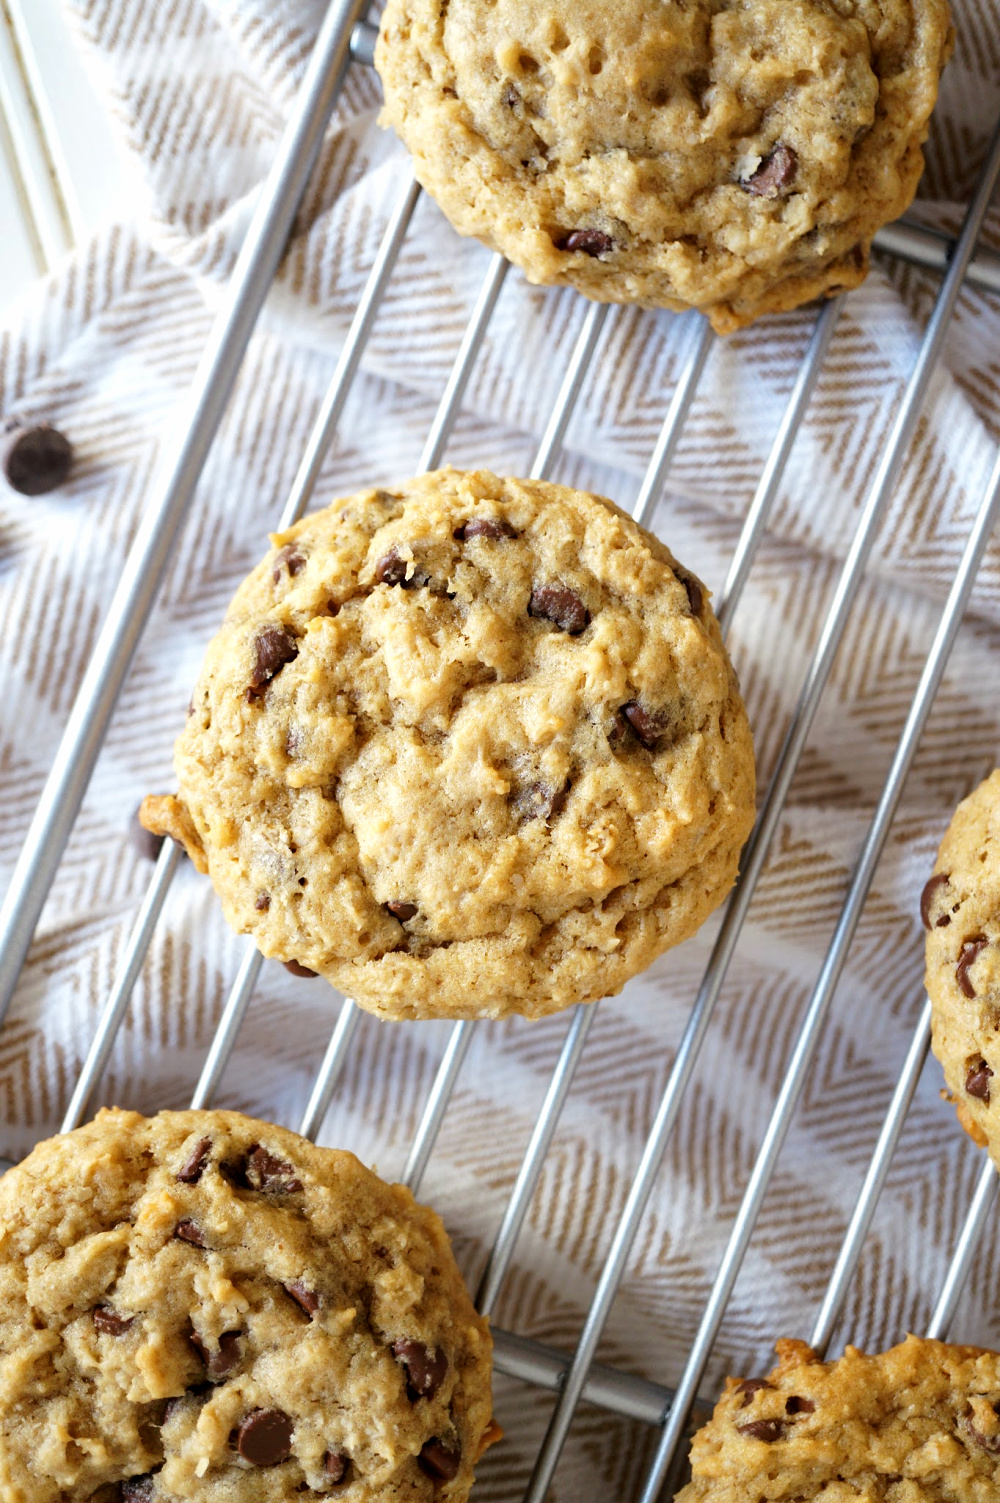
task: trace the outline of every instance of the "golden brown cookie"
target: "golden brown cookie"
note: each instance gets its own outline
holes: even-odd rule
[[[861,282],[867,273],[872,237],[910,204],[923,167],[921,148],[952,39],[947,0],[705,0],[653,5],[643,0],[446,0],[387,0],[375,57],[386,95],[382,120],[398,132],[413,156],[415,174],[460,232],[480,238],[522,268],[531,282],[574,286],[598,301],[701,308],[720,332]]]
[[[803,1341],[778,1341],[779,1364],[767,1378],[729,1379],[711,1420],[695,1435],[691,1452],[692,1480],[678,1495],[675,1503],[812,1503],[988,1503],[1000,1496],[1000,1356],[990,1351],[910,1337],[887,1352],[869,1356],[849,1346],[840,1360],[824,1364]]]
[[[998,769],[959,805],[939,849],[933,874],[922,891],[920,909],[926,930],[926,985],[932,1006],[932,1047],[941,1064],[961,1122],[977,1143],[988,1146],[994,1161],[1000,1163],[1000,1079],[994,1088],[994,1077],[1000,1077],[1000,774]]]
[[[487,1323],[474,1312],[439,1218],[402,1187],[387,1185],[348,1153],[318,1148],[296,1134],[231,1112],[165,1112],[152,1119],[112,1109],[74,1132],[44,1142],[0,1180],[0,1497],[7,1503],[181,1503],[270,1503],[307,1498],[452,1503],[468,1498],[477,1457],[491,1440],[491,1344]]]
[[[340,501],[273,539],[273,550],[243,585],[209,651],[175,755],[180,798],[143,811],[148,825],[183,838],[191,823],[230,924],[253,937],[263,953],[321,974],[363,1006],[387,1018],[539,1015],[615,992],[664,950],[692,934],[731,888],[755,808],[752,743],[738,688],[704,589],[657,540],[602,498],[552,485],[447,470]]]

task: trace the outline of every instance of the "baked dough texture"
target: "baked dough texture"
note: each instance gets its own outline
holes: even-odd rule
[[[932,1006],[932,1047],[941,1064],[961,1122],[978,1144],[987,1146],[994,1161],[1000,1164],[1000,864],[1000,773],[998,769],[959,805],[942,842],[932,876],[922,891],[921,914],[926,930],[926,985]]]
[[[487,1323],[473,1310],[439,1218],[399,1185],[386,1185],[349,1153],[317,1148],[295,1134],[232,1112],[164,1112],[153,1118],[108,1109],[85,1127],[44,1142],[0,1181],[0,1498],[3,1503],[174,1503],[265,1503],[312,1498],[458,1503],[470,1494],[475,1460],[497,1433],[491,1423],[491,1344]]]
[[[910,1337],[884,1354],[867,1355],[849,1346],[840,1360],[824,1364],[803,1341],[778,1341],[779,1364],[766,1379],[729,1380],[710,1421],[695,1436],[691,1449],[692,1480],[677,1496],[676,1503],[812,1503],[994,1503],[1000,1494],[1000,1357],[991,1351]]]
[[[386,1018],[537,1016],[616,992],[658,954],[692,934],[730,889],[755,808],[752,742],[736,680],[703,588],[656,539],[604,499],[548,484],[445,469],[397,487],[340,500],[272,539],[273,549],[243,585],[209,651],[174,758],[181,796],[143,805],[146,823],[184,839],[186,815],[230,924],[252,935],[263,953],[321,974],[364,1007]]]
[[[415,174],[457,229],[500,251],[536,283],[570,285],[598,301],[702,309],[721,333],[863,281],[875,231],[910,205],[923,168],[922,147],[952,39],[947,0],[612,0],[387,0],[375,58],[386,96],[381,120],[395,129],[412,153]]]

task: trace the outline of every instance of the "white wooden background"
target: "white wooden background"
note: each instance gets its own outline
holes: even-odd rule
[[[115,146],[106,106],[86,73],[58,0],[0,0],[0,321],[23,290],[100,225],[115,218],[134,218],[142,189],[135,170]]]

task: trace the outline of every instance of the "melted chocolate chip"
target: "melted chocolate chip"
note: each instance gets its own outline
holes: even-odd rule
[[[513,526],[504,519],[484,518],[472,518],[455,530],[454,536],[457,540],[466,541],[476,538],[483,538],[491,540],[516,537],[517,533]]]
[[[152,1472],[123,1480],[120,1485],[120,1497],[123,1503],[151,1503],[155,1496],[155,1476]]]
[[[155,834],[145,828],[139,817],[138,807],[134,812],[129,823],[129,833],[131,841],[137,853],[145,859],[154,862],[158,859],[165,837],[161,834]]]
[[[418,1457],[418,1466],[436,1481],[452,1481],[457,1474],[461,1463],[461,1449],[453,1449],[436,1437],[424,1443]]]
[[[344,1480],[350,1463],[350,1458],[340,1452],[328,1451],[324,1458],[324,1472],[327,1479],[330,1483],[338,1483]]]
[[[666,728],[666,724],[663,717],[648,710],[635,700],[623,705],[621,712],[643,745],[649,748],[654,747]]]
[[[976,1427],[971,1412],[960,1420],[960,1427],[964,1429],[976,1445],[992,1456],[1000,1454],[1000,1432],[991,1436],[987,1436]]]
[[[285,627],[278,625],[269,625],[262,628],[255,636],[252,643],[253,661],[247,693],[248,700],[260,697],[266,687],[283,667],[298,656],[298,644],[296,638]]]
[[[565,805],[570,785],[568,781],[558,788],[554,788],[541,782],[534,782],[519,789],[510,799],[510,807],[520,821],[529,821],[540,818],[547,821],[559,814]]]
[[[266,912],[270,909],[271,898],[269,893],[265,892],[261,892],[256,897],[254,906],[256,911],[261,912]]]
[[[417,905],[401,900],[394,900],[384,904],[387,910],[402,923],[406,922],[415,917],[418,911]]]
[[[973,998],[977,995],[968,973],[969,969],[983,949],[987,947],[988,941],[984,936],[978,935],[965,940],[962,947],[956,967],[956,979],[960,989],[966,997]]]
[[[920,901],[920,916],[925,929],[930,930],[932,926],[931,915],[932,905],[939,888],[946,886],[950,880],[950,873],[937,873],[932,876],[925,885],[922,891]],[[951,921],[950,914],[945,913],[935,921],[933,927],[944,927],[949,925]]]
[[[189,1184],[197,1183],[203,1172],[207,1158],[212,1146],[212,1139],[205,1137],[196,1142],[188,1158],[176,1175],[178,1181]]]
[[[293,544],[285,547],[277,553],[272,572],[272,579],[275,584],[279,583],[283,570],[287,570],[288,574],[294,578],[306,565],[306,557],[298,550],[297,546]]]
[[[226,1376],[236,1367],[240,1359],[240,1340],[243,1332],[224,1332],[219,1336],[217,1349],[213,1351],[197,1333],[192,1333],[189,1338],[190,1343],[198,1353],[210,1377],[219,1378]]]
[[[582,632],[590,622],[590,614],[576,592],[557,584],[534,587],[529,601],[528,612],[531,616],[546,619],[570,635],[576,635]]]
[[[791,1416],[811,1414],[815,1412],[815,1403],[807,1398],[793,1394],[787,1399],[785,1407],[786,1414]]]
[[[391,586],[400,586],[406,589],[422,587],[430,584],[431,576],[427,571],[401,555],[395,545],[376,563],[375,572],[377,582]]]
[[[753,1396],[757,1391],[773,1389],[773,1385],[769,1380],[762,1378],[748,1378],[740,1381],[737,1386],[737,1391],[743,1395],[741,1408],[747,1407],[752,1400]]]
[[[784,1423],[778,1419],[761,1419],[740,1424],[736,1426],[739,1433],[748,1437],[768,1443],[772,1443],[782,1438],[784,1431]]]
[[[320,1304],[319,1295],[299,1280],[283,1286],[286,1292],[310,1318],[318,1311]]]
[[[176,1225],[173,1237],[203,1249],[207,1245],[203,1231],[193,1220],[185,1218]]]
[[[792,148],[782,143],[777,145],[761,162],[753,174],[748,178],[742,180],[742,185],[746,191],[755,196],[771,199],[778,197],[795,177],[798,160],[796,153]]]
[[[699,581],[695,577],[676,566],[674,571],[677,577],[684,586],[686,591],[691,612],[696,617],[700,617],[704,602],[704,593]]]
[[[93,1325],[100,1332],[114,1336],[119,1336],[125,1333],[133,1324],[135,1317],[124,1317],[118,1314],[108,1306],[98,1305],[92,1312]]]
[[[292,1165],[279,1159],[260,1145],[253,1145],[248,1152],[244,1170],[247,1182],[251,1189],[266,1194],[282,1194],[302,1191],[302,1185]]]
[[[408,1377],[407,1388],[410,1399],[415,1401],[421,1398],[432,1398],[444,1380],[448,1366],[447,1357],[440,1348],[435,1349],[433,1357],[424,1343],[406,1338],[400,1338],[393,1343],[393,1353],[406,1369]]]
[[[988,1104],[991,1098],[989,1083],[993,1076],[993,1072],[980,1055],[969,1062],[965,1084],[965,1090],[967,1094]]]
[[[303,965],[296,960],[290,960],[283,963],[286,970],[294,976],[305,978],[315,978],[319,973]]]
[[[593,228],[585,228],[572,231],[556,243],[558,249],[571,253],[583,253],[592,257],[598,257],[609,253],[616,247],[612,237],[603,231]]]
[[[267,1467],[286,1461],[291,1454],[293,1421],[287,1414],[276,1408],[256,1409],[242,1422],[237,1431],[236,1447],[245,1460],[258,1467]]]
[[[68,438],[50,425],[42,424],[31,427],[16,425],[10,429],[0,444],[0,460],[4,476],[11,488],[20,494],[31,497],[49,493],[63,484],[69,475],[73,460],[73,450]]]

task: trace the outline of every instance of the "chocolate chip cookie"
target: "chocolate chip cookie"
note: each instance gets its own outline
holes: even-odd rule
[[[920,910],[926,930],[926,986],[932,1005],[932,1046],[941,1064],[961,1122],[977,1143],[987,1146],[994,1160],[1000,1164],[1000,1081],[993,1087],[994,1075],[1000,1076],[1000,1043],[997,1030],[1000,1023],[1000,773],[998,769],[959,805],[942,842],[933,873],[921,893]]]
[[[947,0],[704,0],[652,5],[645,0],[493,0],[387,0],[375,57],[386,97],[382,121],[396,130],[412,153],[416,176],[460,232],[480,238],[522,268],[532,283],[571,285],[598,301],[701,308],[721,333],[863,281],[874,232],[909,206],[923,168],[922,145],[952,39]]]
[[[778,1341],[779,1364],[767,1378],[730,1379],[710,1421],[695,1435],[691,1452],[692,1480],[678,1495],[675,1503],[745,1503],[759,1499],[800,1503],[815,1499],[880,1503],[980,1503],[1000,1496],[1000,1357],[994,1352],[911,1337],[886,1353],[869,1356],[849,1346],[840,1360],[824,1364],[803,1341]]]
[[[491,1423],[491,1344],[487,1324],[472,1308],[440,1220],[401,1187],[386,1185],[348,1153],[319,1149],[292,1133],[232,1112],[165,1112],[152,1119],[114,1109],[70,1134],[47,1140],[0,1180],[0,1496],[12,1503],[175,1503],[258,1503],[333,1497],[348,1500],[465,1500],[472,1485],[474,1462],[497,1434]]]
[[[548,484],[445,469],[389,490],[369,490],[308,517],[283,535],[241,588],[207,656],[174,757],[181,794],[144,803],[146,825],[179,838],[208,869],[230,924],[253,937],[264,954],[321,974],[364,1007],[387,1018],[537,1015],[616,992],[659,953],[693,933],[730,889],[755,807],[752,743],[738,688],[703,586],[660,543],[607,500]]]

